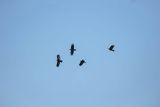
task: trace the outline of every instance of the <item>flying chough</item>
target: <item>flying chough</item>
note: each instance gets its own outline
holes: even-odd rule
[[[77,50],[74,48],[74,44],[71,44],[70,53],[72,55],[75,53],[73,52]]]
[[[116,50],[112,49],[116,46],[115,45],[111,45],[109,48],[109,50],[114,52]]]
[[[59,67],[60,63],[64,62],[62,61],[64,60],[61,60],[59,53],[57,56],[57,62],[56,66]]]
[[[81,66],[85,63],[86,63],[84,59],[82,59],[79,64],[79,66]]]

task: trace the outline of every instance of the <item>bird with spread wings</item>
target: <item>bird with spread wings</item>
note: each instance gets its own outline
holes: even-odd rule
[[[82,59],[79,64],[79,66],[81,66],[85,63],[86,63],[84,59]]]
[[[109,48],[109,50],[114,52],[116,50],[112,49],[116,46],[115,45],[111,45]]]
[[[61,60],[59,53],[57,56],[57,62],[56,66],[59,67],[60,63],[64,62],[62,61],[64,60]]]
[[[77,50],[74,48],[74,44],[71,44],[70,53],[72,55],[75,53],[73,52]]]

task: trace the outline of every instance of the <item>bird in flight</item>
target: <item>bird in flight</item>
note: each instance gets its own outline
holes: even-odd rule
[[[85,63],[86,63],[84,59],[82,59],[79,64],[79,66],[81,66]]]
[[[109,48],[109,50],[114,52],[116,50],[112,49],[116,46],[115,45],[111,45]]]
[[[64,60],[61,60],[59,53],[57,56],[57,62],[56,66],[59,67],[60,63],[64,62],[62,61]]]
[[[75,53],[73,52],[77,50],[74,48],[74,44],[71,44],[70,53],[72,55]]]

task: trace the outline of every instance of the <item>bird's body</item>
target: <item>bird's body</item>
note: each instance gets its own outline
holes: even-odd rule
[[[109,48],[109,50],[114,52],[116,50],[112,49],[116,46],[115,45],[111,45]]]
[[[85,62],[86,64],[85,60],[82,59],[79,64],[79,66],[82,66]]]
[[[61,60],[60,55],[57,55],[57,63],[56,65],[58,68],[61,62],[62,64],[63,60]]]
[[[71,44],[70,53],[72,55],[75,53],[73,52],[77,50],[74,48],[74,44]]]

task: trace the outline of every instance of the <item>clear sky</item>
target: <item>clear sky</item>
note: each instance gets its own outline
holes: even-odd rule
[[[160,107],[160,0],[0,0],[0,107]],[[56,65],[56,54],[60,54],[64,62],[57,69]],[[73,42],[77,50],[73,56],[70,56],[69,51],[70,46]],[[115,52],[110,52],[106,49],[113,43],[115,46]],[[79,67],[79,62],[83,57],[87,62],[84,66]]]

